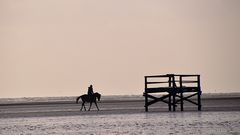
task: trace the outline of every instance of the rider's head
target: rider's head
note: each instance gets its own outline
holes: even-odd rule
[[[90,87],[93,87],[91,84]]]

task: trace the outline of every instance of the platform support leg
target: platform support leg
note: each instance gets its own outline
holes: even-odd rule
[[[200,83],[200,75],[197,76],[198,84],[198,111],[201,111],[201,95],[202,93]]]
[[[176,93],[174,91],[173,96],[173,111],[176,111],[176,100],[175,102],[176,98],[175,100],[176,96]]]
[[[180,99],[181,97],[180,101],[181,99],[181,111],[183,111],[183,92],[180,93]]]
[[[145,112],[148,112],[148,100],[147,93],[144,93],[145,97]]]
[[[198,111],[201,111],[201,90],[199,90],[198,93]]]
[[[169,99],[168,103],[169,111],[171,111],[171,94],[169,92]]]

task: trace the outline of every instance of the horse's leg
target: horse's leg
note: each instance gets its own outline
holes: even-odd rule
[[[95,104],[99,112],[99,109],[96,101]]]
[[[83,101],[80,111],[82,111],[83,105],[84,107],[84,103]]]
[[[92,104],[92,102],[90,102],[90,106],[88,110],[89,111],[90,111]]]
[[[84,103],[84,109],[86,112],[85,101]]]
[[[82,111],[83,105],[83,103],[80,110],[81,111]]]

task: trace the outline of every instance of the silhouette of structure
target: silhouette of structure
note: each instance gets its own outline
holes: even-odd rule
[[[99,109],[96,101],[98,101],[96,100],[100,101],[101,95],[102,94],[100,94],[96,92],[97,93],[93,93],[92,98],[89,98],[89,95],[85,94],[80,96],[76,98],[76,103],[80,102],[79,101],[80,98],[82,101],[82,105],[80,111],[82,111],[83,106],[85,111],[86,111],[85,103],[88,102],[86,103],[90,103],[90,105],[88,111],[90,111],[92,104],[92,103],[96,103],[95,104],[99,112]]]
[[[183,105],[185,100],[193,104],[198,106],[198,110],[201,111],[201,92],[202,94],[200,83],[200,75],[181,75],[171,74],[167,74],[165,75],[145,76],[145,90],[143,95],[145,98],[145,111],[148,112],[148,107],[153,104],[157,102],[161,101],[167,104],[168,104],[169,111],[173,110],[174,111],[176,110],[177,104],[180,104],[181,110],[182,112],[184,110]],[[197,96],[197,102],[190,99],[190,98],[194,96]],[[157,93],[158,93],[162,95],[161,97],[157,97],[157,96],[152,94]],[[183,95],[187,92],[187,96]],[[163,95],[161,94],[166,93],[168,94]],[[148,99],[153,99],[151,100]]]

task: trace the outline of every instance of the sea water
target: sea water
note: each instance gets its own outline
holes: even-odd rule
[[[31,117],[23,118],[25,117],[15,118],[6,118],[0,119],[0,134],[6,135],[19,134],[37,134],[41,135],[54,134],[97,134],[137,134],[174,134],[178,134],[180,135],[185,134],[189,134],[196,135],[194,134],[212,135],[229,134],[236,135],[240,134],[240,111],[229,111],[207,112],[199,112],[195,111],[193,112],[173,112],[151,113],[121,114],[102,114],[69,116],[47,117]]]

